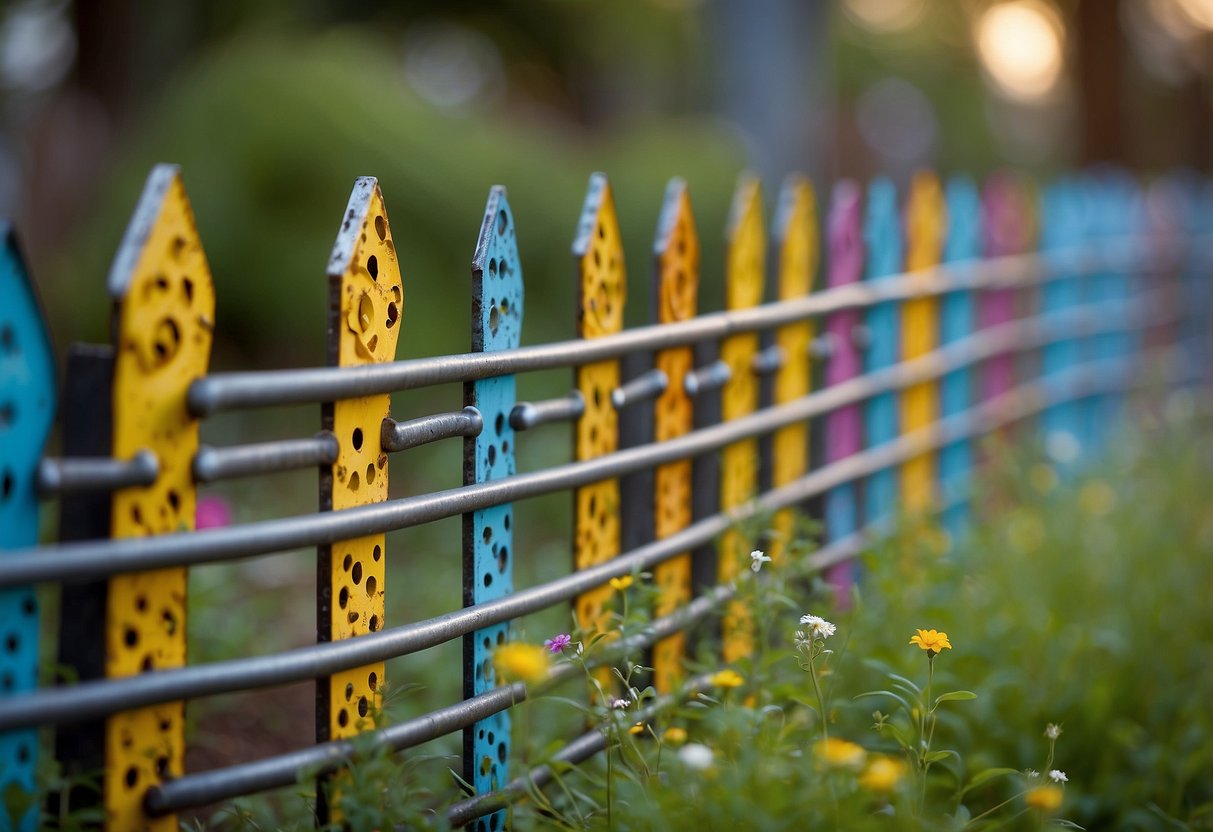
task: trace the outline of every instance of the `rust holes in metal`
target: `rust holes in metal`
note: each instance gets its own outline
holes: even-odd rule
[[[360,451],[363,444],[363,431],[359,428],[355,428],[352,433],[351,440],[353,447],[355,451]]]
[[[177,353],[181,342],[180,328],[174,320],[166,317],[160,320],[155,326],[151,341],[152,354],[149,369],[165,366]]]
[[[379,628],[380,624],[378,615],[371,615],[368,626],[370,632],[376,632]]]
[[[339,593],[338,600],[339,608],[344,610],[348,606],[349,594],[347,587],[342,587]]]
[[[368,597],[372,597],[375,595],[377,588],[377,578],[373,575],[367,576],[365,586],[365,590]]]
[[[338,714],[337,719],[338,724],[341,728],[345,728],[348,725],[349,719],[348,713],[343,707]]]
[[[355,492],[359,490],[361,483],[359,472],[355,471],[350,474],[348,482],[348,487],[350,490]]]
[[[365,718],[369,711],[369,703],[367,698],[364,696],[359,698],[358,709],[359,716]]]
[[[379,271],[378,266],[377,256],[371,255],[368,259],[366,264],[367,272],[373,280],[377,280]]]
[[[356,585],[360,584],[363,576],[363,570],[361,562],[354,562],[351,572],[351,578],[355,586]]]
[[[374,218],[374,226],[376,234],[381,241],[386,239],[387,230],[386,223],[383,216],[379,215]]]
[[[371,691],[377,690],[378,680],[377,674],[373,671],[368,674],[368,686]]]
[[[373,484],[376,474],[375,466],[372,462],[367,465],[365,478],[368,485]]]
[[[0,477],[0,500],[7,501],[11,496],[15,488],[15,481],[12,472],[6,469]]]
[[[399,318],[399,309],[396,302],[392,302],[388,304],[387,312],[386,327],[390,328],[395,325]]]
[[[346,684],[345,691],[345,697],[346,701],[351,701],[354,691],[354,686],[352,682]]]
[[[18,353],[18,348],[15,333],[11,324],[5,323],[0,328],[0,352],[6,355],[14,355]]]
[[[501,211],[498,215],[497,222],[497,231],[499,235],[504,236],[508,229],[508,218],[505,212]]]
[[[382,548],[380,545],[376,544],[373,549],[372,556],[374,561],[378,562],[382,556]]]

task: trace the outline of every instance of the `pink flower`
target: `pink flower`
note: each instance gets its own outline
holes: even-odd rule
[[[550,639],[544,641],[544,645],[551,653],[558,654],[562,652],[564,648],[571,643],[571,635],[564,633],[557,635]]]
[[[199,530],[210,528],[217,528],[229,526],[232,522],[232,509],[227,500],[221,496],[215,495],[209,495],[197,498],[195,520],[195,527]]]

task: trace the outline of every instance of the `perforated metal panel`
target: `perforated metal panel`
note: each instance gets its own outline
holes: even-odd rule
[[[494,187],[490,193],[472,265],[472,352],[481,352],[517,348],[520,343],[524,290],[514,222],[503,187]],[[474,484],[516,474],[515,435],[508,418],[517,400],[514,375],[479,380],[465,386],[465,404],[479,409],[484,427],[478,436],[464,439],[464,484]],[[464,605],[480,604],[513,593],[513,504],[506,504],[464,515]],[[510,717],[506,711],[477,722],[464,732],[464,777],[480,795],[501,788],[509,781]],[[494,649],[508,640],[509,622],[477,630],[464,639],[464,695],[469,698],[486,692],[497,684],[491,658]],[[493,832],[504,827],[505,811],[498,811],[477,819],[474,827],[482,832]]]
[[[800,175],[788,177],[783,186],[775,223],[775,242],[779,256],[777,294],[781,301],[809,294],[818,268],[819,246],[815,197],[809,181]],[[775,334],[775,342],[781,353],[784,362],[775,375],[773,397],[775,405],[790,402],[808,394],[810,389],[809,347],[813,337],[813,323],[807,320],[780,327]],[[772,442],[772,486],[778,488],[802,476],[808,468],[809,428],[807,423],[788,425],[774,434]],[[775,536],[769,554],[777,564],[793,533],[794,515],[789,509],[776,513],[773,522]]]
[[[626,271],[615,206],[607,176],[596,172],[590,180],[573,247],[578,283],[577,308],[577,336],[589,339],[622,331],[626,295]],[[610,453],[619,448],[618,418],[610,397],[620,380],[619,361],[607,360],[580,366],[575,373],[575,386],[584,398],[585,412],[576,422],[574,434],[574,459],[583,461]],[[574,521],[574,567],[581,570],[617,556],[620,547],[619,480],[613,478],[576,489]],[[575,603],[575,612],[580,626],[605,632],[608,607],[613,588],[601,587],[579,595]]]
[[[916,175],[911,184],[906,209],[906,270],[916,275],[913,279],[925,279],[925,270],[940,262],[947,219],[941,184],[934,173],[924,171]],[[901,324],[901,360],[908,361],[923,356],[936,348],[939,336],[939,299],[931,296],[909,299],[904,303]],[[936,461],[933,451],[906,460],[901,471],[902,507],[907,513],[923,512],[934,506]],[[901,431],[907,433],[922,429],[937,421],[939,414],[939,387],[934,381],[908,386],[901,396]]]
[[[111,532],[115,538],[155,535],[194,529],[196,495],[190,467],[198,446],[198,426],[185,407],[189,384],[207,373],[214,324],[214,287],[191,209],[177,167],[160,165],[152,171],[110,273],[107,287],[114,302],[113,457],[126,460],[142,450],[150,450],[160,463],[153,485],[121,489],[113,494]],[[168,568],[112,578],[109,582],[106,615],[106,674],[112,678],[185,665],[187,569]],[[147,818],[141,804],[148,786],[182,774],[184,751],[184,704],[177,702],[125,712],[107,720],[104,795],[108,829],[177,829],[176,817]]]
[[[700,258],[700,246],[686,183],[674,178],[667,187],[654,248],[655,255],[653,308],[655,323],[670,323],[694,318],[697,308]],[[693,426],[694,404],[684,387],[685,376],[693,367],[694,358],[693,347],[687,346],[659,351],[655,357],[655,367],[664,373],[668,382],[664,393],[656,400],[654,415],[654,440],[661,442],[689,433]],[[688,459],[657,466],[654,476],[655,537],[661,540],[691,524],[692,461]],[[692,594],[690,552],[676,556],[655,568],[655,578],[661,592],[656,614],[665,616],[687,602]],[[681,677],[681,663],[685,653],[685,634],[679,633],[656,642],[653,652],[654,685],[662,693],[672,691]]]
[[[31,280],[18,247],[15,235],[7,222],[0,220],[0,558],[7,550],[37,545],[39,514],[34,482],[37,463],[52,423],[55,404],[55,368],[49,340]],[[36,690],[38,682],[39,642],[39,609],[33,586],[0,589],[0,629],[5,643],[0,655],[0,697]],[[34,728],[0,733],[0,794],[15,788],[26,793],[33,802],[38,734]],[[37,818],[36,804],[14,826],[25,831],[35,829]]]
[[[382,192],[373,176],[356,179],[328,265],[329,308],[328,355],[330,365],[350,368],[394,360],[403,311],[403,290],[399,266]],[[386,536],[377,534],[321,546],[318,551],[318,636],[321,641],[337,641],[384,629]],[[382,446],[382,425],[390,410],[390,395],[382,394],[328,403],[322,407],[322,426],[336,437],[339,449],[336,461],[320,477],[321,510],[337,510],[384,501],[388,494],[388,457]],[[322,741],[353,736],[371,725],[372,710],[378,707],[385,666],[380,662],[345,671],[317,681],[317,740]]]
[[[745,309],[762,303],[764,290],[767,240],[763,217],[761,188],[757,179],[743,176],[735,191],[727,234],[725,285],[725,307],[729,310]],[[730,369],[730,376],[721,393],[721,421],[736,419],[753,412],[758,406],[758,383],[753,371],[753,362],[759,348],[758,333],[743,333],[726,337],[721,343],[720,358]],[[741,506],[756,495],[758,483],[758,442],[753,438],[725,446],[721,452],[721,509],[726,510]],[[752,649],[752,623],[747,610],[740,602],[730,603],[724,617],[722,655],[726,662],[748,655]],[[718,580],[727,583],[735,578],[748,556],[751,543],[739,529],[732,528],[721,537],[718,565]]]

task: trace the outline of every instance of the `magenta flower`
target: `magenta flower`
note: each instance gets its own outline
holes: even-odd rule
[[[564,633],[557,635],[550,639],[544,641],[544,645],[551,653],[558,654],[562,652],[564,648],[571,643],[571,635]]]

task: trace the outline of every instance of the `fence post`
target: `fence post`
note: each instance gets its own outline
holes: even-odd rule
[[[747,176],[739,182],[735,192],[728,226],[725,281],[725,308],[730,311],[752,307],[762,303],[765,284],[766,237],[763,218],[761,189],[757,179]],[[758,385],[752,366],[759,347],[759,334],[752,332],[728,336],[721,344],[721,360],[728,365],[730,373],[721,393],[721,419],[726,422],[754,412],[758,404]],[[743,505],[756,495],[758,482],[758,441],[748,438],[724,447],[721,452],[721,510],[725,512]],[[725,663],[749,655],[752,649],[752,622],[746,609],[740,602],[731,602],[725,615],[722,653]],[[716,575],[720,584],[734,581],[751,542],[735,526],[724,533],[720,546]]]
[[[152,486],[120,489],[112,496],[111,535],[116,538],[164,534],[194,528],[196,493],[190,467],[198,445],[198,424],[185,407],[188,385],[206,374],[214,326],[214,288],[178,168],[159,164],[151,173],[110,272],[107,287],[115,305],[112,413],[112,457],[126,460],[145,448],[158,460],[158,474]],[[185,665],[187,568],[172,567],[110,578],[106,608],[106,675],[115,678]],[[178,823],[174,815],[151,819],[143,813],[142,798],[149,786],[182,774],[184,751],[184,702],[172,702],[117,714],[107,720],[104,795],[108,829],[176,830]]]
[[[401,275],[383,197],[375,177],[359,177],[355,182],[327,267],[328,299],[328,365],[350,368],[394,360],[402,313],[403,293]],[[385,535],[380,533],[317,547],[317,637],[322,642],[351,638],[384,628],[385,590]],[[320,511],[339,510],[384,501],[388,493],[388,463],[382,444],[382,426],[390,411],[390,395],[385,393],[323,404],[321,427],[335,435],[339,450],[335,463],[320,469]],[[316,740],[321,742],[354,736],[379,705],[385,665],[379,662],[318,679],[316,693]],[[321,823],[328,821],[329,811],[323,780],[318,785],[317,810]]]
[[[906,271],[914,273],[910,279],[923,279],[928,269],[938,264],[942,252],[944,232],[947,224],[946,207],[938,177],[932,172],[924,171],[916,174],[911,184],[906,207]],[[907,299],[902,310],[901,361],[917,359],[935,349],[939,339],[939,301],[935,296]],[[903,507],[906,512],[916,514],[930,510],[935,500],[936,461],[933,451],[906,460],[902,467],[901,480]],[[907,433],[926,428],[939,419],[939,387],[934,381],[909,386],[902,394],[901,431]]]
[[[591,176],[572,249],[577,269],[577,336],[589,340],[622,331],[626,289],[626,269],[616,211],[609,182],[604,174],[596,173]],[[579,366],[575,372],[575,387],[584,399],[584,412],[574,426],[574,458],[580,462],[616,451],[619,442],[618,417],[611,400],[612,391],[620,385],[619,360],[610,359]],[[580,570],[610,560],[620,553],[620,487],[616,477],[576,489],[574,500],[574,568]],[[612,588],[604,586],[580,594],[575,602],[576,620],[581,628],[606,632]],[[609,681],[609,672],[599,676]]]
[[[946,205],[948,227],[943,255],[944,263],[957,264],[974,260],[980,256],[981,235],[980,222],[980,200],[976,187],[969,178],[957,176],[950,179],[946,187]],[[942,525],[953,547],[965,532],[969,514],[968,495],[972,462],[971,441],[961,440],[941,447],[938,458],[940,491],[947,505],[942,514]],[[943,346],[968,337],[973,333],[975,319],[974,294],[963,290],[945,294],[941,300],[940,341]],[[945,418],[961,413],[970,406],[972,372],[965,367],[944,375],[940,383],[941,416]]]
[[[700,260],[700,245],[685,181],[673,178],[667,186],[655,241],[651,307],[655,323],[665,324],[692,319],[697,312]],[[666,375],[667,388],[656,400],[654,410],[654,440],[660,443],[691,432],[695,407],[684,386],[686,374],[694,368],[694,347],[684,346],[657,351],[654,367]],[[692,510],[692,460],[686,459],[657,466],[654,477],[655,539],[663,539],[690,525]],[[656,615],[668,615],[690,600],[692,592],[691,555],[687,552],[670,559],[655,568],[655,580],[660,592]],[[682,675],[681,665],[685,650],[685,635],[680,632],[658,641],[653,650],[654,685],[661,694],[673,691]]]
[[[793,174],[783,183],[774,226],[778,258],[777,296],[781,300],[789,300],[804,296],[810,292],[819,264],[819,243],[815,197],[811,184],[801,175]],[[807,396],[811,386],[810,346],[813,336],[813,321],[805,320],[780,327],[775,334],[775,340],[782,362],[774,377],[773,401],[776,406]],[[771,485],[776,488],[786,485],[802,476],[808,468],[809,442],[809,425],[805,421],[775,431],[771,445]],[[777,565],[794,534],[795,514],[791,508],[776,513],[773,522],[775,536],[772,542],[770,556]]]
[[[497,186],[490,191],[472,265],[472,352],[482,352],[518,348],[520,341],[524,294],[522,269],[517,247],[514,219],[503,187]],[[478,380],[464,385],[464,404],[480,411],[483,426],[478,436],[465,437],[463,482],[466,486],[516,474],[515,435],[508,418],[516,402],[516,377],[510,375]],[[513,593],[513,511],[511,502],[463,515],[463,604],[470,607]],[[475,723],[464,730],[463,775],[479,795],[499,789],[509,782],[510,716],[506,710]],[[495,686],[496,679],[491,657],[494,649],[508,640],[509,622],[480,629],[464,637],[464,699],[485,693]],[[494,832],[504,827],[504,809],[477,819],[476,832]]]
[[[882,177],[870,182],[864,225],[864,236],[867,248],[865,280],[874,281],[897,274],[904,264],[904,250],[900,214],[897,207],[896,188],[890,180]],[[899,361],[899,311],[897,302],[876,303],[868,312],[865,321],[866,349],[864,353],[864,371],[870,372],[891,367]],[[873,395],[864,406],[866,445],[872,448],[891,441],[898,435],[899,420],[897,393],[886,392]],[[872,474],[865,483],[865,520],[870,524],[891,518],[897,508],[898,483],[896,469],[888,468]]]
[[[994,174],[986,181],[982,196],[982,214],[985,256],[991,258],[1024,253],[1030,249],[1033,231],[1033,218],[1026,188],[1019,180],[1009,174]],[[982,400],[990,400],[1010,391],[1015,385],[1016,356],[1012,351],[991,357],[983,363],[980,372]],[[1012,322],[1016,317],[1018,290],[1011,288],[982,291],[979,300],[979,320],[982,329]]]
[[[1071,180],[1061,180],[1048,186],[1042,194],[1040,212],[1041,217],[1040,248],[1044,254],[1055,254],[1069,250],[1084,243],[1082,205],[1076,184]],[[1041,430],[1047,444],[1053,447],[1076,446],[1084,433],[1079,402],[1070,401],[1048,408],[1040,416]],[[1040,290],[1040,312],[1047,317],[1082,304],[1082,279],[1076,275],[1067,275],[1044,283]],[[1077,339],[1067,338],[1043,345],[1041,352],[1041,375],[1045,378],[1079,365],[1081,359],[1081,345]]]
[[[31,280],[10,224],[0,219],[0,435],[0,558],[8,550],[35,546],[38,542],[39,510],[35,486],[35,471],[55,413],[55,366],[48,335]],[[36,690],[39,674],[39,612],[34,586],[21,586],[0,590],[0,619],[3,623],[4,650],[0,659],[0,697]],[[35,778],[38,731],[32,728],[0,733],[0,794],[16,796],[15,791],[30,802],[26,812],[0,824],[9,829],[8,821],[16,820],[15,828],[28,831],[36,828],[38,813]]]
[[[827,285],[832,289],[855,283],[861,278],[864,259],[864,244],[861,229],[862,194],[857,184],[850,180],[842,180],[833,187],[828,225],[829,259]],[[860,375],[862,359],[854,338],[859,324],[859,310],[847,309],[830,315],[826,322],[830,355],[825,372],[826,386],[837,385]],[[862,421],[859,404],[850,404],[827,413],[825,432],[826,463],[837,462],[859,452],[862,446]],[[837,541],[855,532],[859,521],[856,483],[848,482],[826,491],[824,505],[826,542]],[[849,560],[828,569],[827,579],[834,587],[840,603],[847,604],[847,593],[854,580],[854,566]]]

